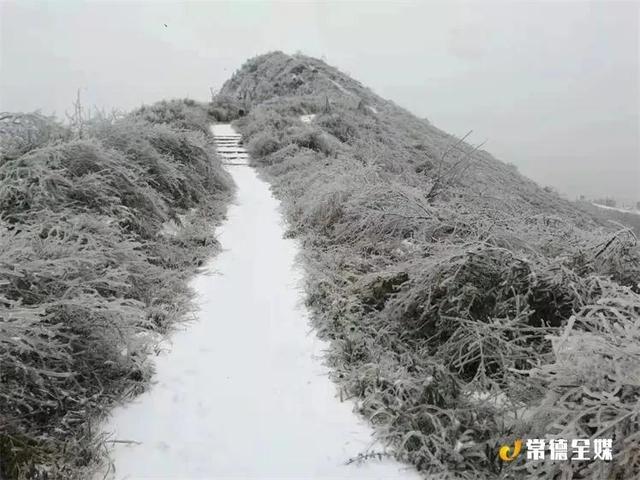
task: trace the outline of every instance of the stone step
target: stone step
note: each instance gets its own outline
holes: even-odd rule
[[[226,134],[214,136],[216,151],[223,165],[228,166],[249,166],[249,155],[241,144],[242,142],[242,136],[239,134]]]

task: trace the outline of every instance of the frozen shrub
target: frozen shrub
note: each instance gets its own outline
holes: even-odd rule
[[[175,100],[161,101],[149,106],[143,106],[129,114],[130,118],[136,119],[138,118],[154,124],[167,124],[176,129],[183,130],[201,131],[206,134],[208,131],[210,120],[207,112],[204,106],[199,104],[192,100]]]
[[[283,162],[289,158],[294,156],[301,150],[298,146],[294,144],[289,144],[275,151],[262,159],[262,163],[269,165],[278,164]]]
[[[304,129],[304,130],[297,132],[291,136],[291,142],[303,148],[307,148],[323,154],[329,156],[336,154],[338,151],[339,147],[336,141],[331,139],[328,135],[321,131],[313,129]]]
[[[268,133],[263,133],[252,137],[248,145],[248,152],[253,156],[260,158],[268,155],[276,151],[280,148],[280,144],[273,136]]]
[[[157,336],[164,333],[189,310],[190,293],[185,279],[218,245],[211,233],[211,223],[221,218],[233,184],[211,148],[205,110],[192,101],[171,101],[145,107],[125,117],[88,122],[82,139],[56,138],[46,132],[21,152],[5,158],[0,165],[0,410],[0,477],[21,479],[90,478],[90,466],[96,463],[99,440],[94,423],[113,405],[144,389],[150,374],[147,356]],[[162,226],[171,218],[180,225],[176,235],[165,236]]]
[[[532,370],[529,376],[544,394],[531,413],[532,436],[541,432],[564,438],[611,438],[613,442],[613,458],[611,462],[586,462],[580,474],[585,478],[634,478],[640,469],[640,455],[636,446],[640,438],[640,411],[637,406],[640,389],[640,327],[637,320],[640,316],[640,301],[637,295],[606,280],[590,278],[601,294],[595,301],[584,305],[551,340],[553,347],[553,360]],[[561,473],[561,466],[554,462],[537,466],[529,465],[528,478],[553,478]]]
[[[343,114],[333,113],[321,116],[317,121],[319,125],[329,133],[338,139],[343,142],[349,142],[356,138],[358,132],[358,128],[347,120]]]
[[[19,113],[2,112],[0,115],[0,165],[5,161],[17,158],[21,155],[29,151],[55,141],[64,139],[70,137],[70,132],[56,121],[54,118],[44,116],[38,113],[25,114]]]
[[[246,115],[246,109],[241,102],[230,96],[221,95],[217,95],[209,105],[208,112],[213,119],[218,122],[227,123]]]

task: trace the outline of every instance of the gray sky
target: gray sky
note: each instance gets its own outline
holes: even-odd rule
[[[504,161],[515,163],[522,172],[543,185],[552,185],[571,198],[581,194],[640,200],[640,107],[639,2],[522,1],[484,2],[212,2],[124,1],[78,2],[74,1],[38,2],[0,0],[0,110],[54,112],[63,117],[80,87],[85,104],[125,110],[164,98],[188,96],[206,101],[210,86],[218,88],[246,58],[275,49],[320,57],[442,129],[460,135],[473,128],[472,141],[489,140],[485,148]]]

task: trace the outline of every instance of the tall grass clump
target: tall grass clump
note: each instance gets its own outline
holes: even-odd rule
[[[38,113],[22,113],[2,112],[0,115],[0,164],[8,160],[14,159],[31,150],[50,142],[67,138],[70,136],[69,130],[62,127],[54,118],[48,117]]]
[[[245,115],[246,107],[242,101],[229,96],[221,95],[214,95],[209,105],[207,110],[210,117],[214,120],[220,122],[227,123]]]
[[[165,334],[189,309],[190,293],[186,283],[190,274],[217,248],[212,226],[221,219],[234,185],[215,155],[207,131],[207,108],[188,101],[172,101],[155,104],[119,118],[86,120],[81,137],[47,118],[29,134],[11,133],[2,137],[14,149],[4,150],[0,170],[0,477],[15,479],[49,479],[87,478],[100,459],[98,422],[112,406],[144,390],[151,373],[150,355],[159,336]]]
[[[222,89],[223,94],[243,99],[251,110],[236,122],[252,152],[254,160],[283,202],[291,235],[300,238],[307,282],[307,300],[317,332],[332,343],[327,359],[343,399],[354,398],[357,410],[374,424],[378,436],[396,456],[415,465],[427,478],[452,479],[538,478],[542,479],[633,478],[640,476],[640,392],[637,368],[640,363],[640,249],[632,228],[615,225],[543,189],[479,148],[440,130],[380,97],[324,62],[300,55],[290,56],[278,52],[250,59]],[[613,438],[612,462],[501,462],[497,456],[500,445],[518,438]],[[362,460],[381,452],[363,452]],[[301,115],[316,115],[304,122]],[[323,138],[330,149],[315,140]]]

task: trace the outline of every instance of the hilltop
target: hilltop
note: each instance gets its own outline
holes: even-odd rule
[[[370,138],[389,147],[384,158],[368,159],[406,173],[424,173],[438,164],[444,153],[449,151],[444,160],[451,165],[457,162],[474,147],[439,129],[427,121],[419,118],[388,100],[382,98],[360,83],[337,69],[316,58],[299,55],[289,56],[279,51],[249,60],[226,82],[220,92],[220,96],[233,98],[248,106],[269,106],[281,112],[288,108],[292,113],[306,114],[324,110],[328,102],[332,116],[319,123],[326,132],[341,141],[359,148]],[[544,213],[568,217],[586,226],[595,219],[548,189],[544,189],[519,173],[515,166],[498,160],[485,150],[479,149],[473,154],[473,161],[464,163],[464,174],[456,179],[466,193],[489,208],[495,207],[495,202],[505,202],[501,207],[515,212]],[[457,147],[450,151],[452,144]]]

